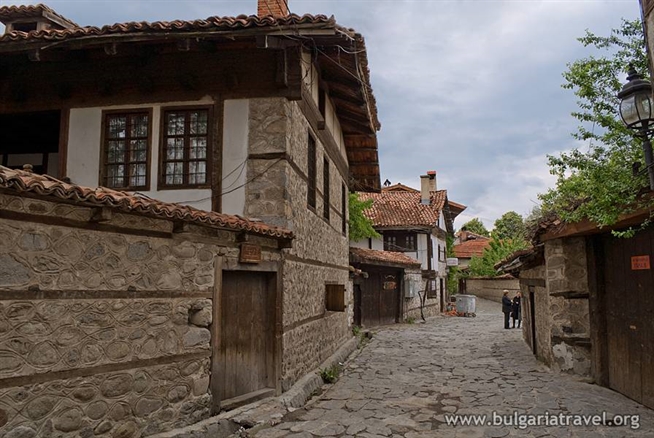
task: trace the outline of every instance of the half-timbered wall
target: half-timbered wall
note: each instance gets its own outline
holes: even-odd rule
[[[161,127],[162,121],[162,108],[169,107],[181,108],[186,107],[191,108],[202,105],[214,105],[210,96],[201,100],[188,102],[168,102],[164,103],[106,106],[108,107],[76,108],[70,109],[68,132],[67,174],[74,184],[91,187],[102,185],[100,178],[100,171],[103,111],[138,110],[146,110],[151,111],[151,136],[149,140],[149,190],[139,191],[147,196],[161,201],[179,203],[208,211],[212,211],[212,193],[210,188],[179,189],[169,190],[159,188]],[[223,128],[224,135],[230,137],[233,127],[226,124]],[[213,146],[218,146],[214,140]]]

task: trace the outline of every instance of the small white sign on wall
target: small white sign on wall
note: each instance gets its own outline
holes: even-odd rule
[[[459,264],[458,258],[447,258],[446,261],[446,266],[458,266]]]

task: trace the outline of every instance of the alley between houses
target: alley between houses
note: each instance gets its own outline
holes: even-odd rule
[[[522,339],[521,329],[503,330],[499,303],[477,299],[477,318],[439,317],[431,318],[426,324],[398,325],[377,330],[372,341],[349,359],[337,383],[323,388],[323,393],[314,399],[304,408],[288,414],[276,426],[257,431],[256,438],[310,438],[314,436],[398,437],[496,437],[517,436],[540,437],[651,437],[654,426],[654,412],[609,389],[577,380],[570,376],[551,371],[535,359]],[[513,414],[586,415],[628,415],[627,422],[637,419],[629,426],[535,426],[522,429],[510,425],[473,427],[447,425],[446,417],[452,414],[488,415],[491,422],[493,413],[514,419]]]

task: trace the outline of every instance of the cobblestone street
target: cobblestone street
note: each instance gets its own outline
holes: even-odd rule
[[[503,330],[500,304],[482,300],[477,300],[477,318],[437,317],[424,324],[400,325],[377,330],[372,341],[350,359],[337,383],[328,387],[306,407],[286,415],[280,424],[256,433],[257,438],[331,436],[384,437],[494,437],[517,436],[542,437],[650,437],[654,428],[654,412],[611,390],[576,380],[570,376],[554,373],[536,360],[522,339],[520,330]],[[494,411],[501,415],[526,414],[610,414],[639,415],[639,428],[600,426],[533,426],[521,429],[513,425],[476,427],[447,425],[445,416],[452,413],[460,414],[489,415],[487,422]]]

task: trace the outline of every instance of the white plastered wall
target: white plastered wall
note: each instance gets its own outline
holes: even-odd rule
[[[244,215],[245,205],[245,185],[247,177],[248,140],[249,128],[249,99],[226,100],[224,104],[223,147],[223,154],[222,173],[223,177],[222,190],[222,212],[227,214]]]
[[[152,128],[150,148],[150,191],[139,192],[149,197],[163,201],[178,203],[209,211],[212,209],[211,189],[157,190],[161,112],[162,107],[175,106],[188,106],[212,104],[213,100],[209,96],[198,101],[188,102],[173,102],[165,103],[84,108],[74,108],[70,110],[67,161],[67,175],[75,184],[91,187],[97,187],[99,183],[100,167],[100,162],[102,114],[102,110],[113,110],[147,108],[152,108]]]

